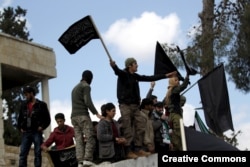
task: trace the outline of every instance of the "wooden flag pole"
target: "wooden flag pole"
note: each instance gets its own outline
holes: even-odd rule
[[[91,16],[90,17],[90,18],[96,31],[98,35],[105,50],[110,60],[112,60],[111,56],[102,38],[93,20]]]

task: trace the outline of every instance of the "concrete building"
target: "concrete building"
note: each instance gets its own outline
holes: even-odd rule
[[[41,83],[41,94],[42,100],[48,104],[48,108],[50,109],[49,88],[48,84],[49,80],[56,77],[56,57],[53,49],[48,47],[24,40],[13,37],[4,33],[0,33],[0,96],[2,96],[3,91],[16,87],[23,86],[33,82],[37,81]],[[2,167],[6,166],[5,153],[5,148],[3,136],[4,130],[3,119],[0,119],[0,166]],[[3,118],[2,98],[0,101],[0,117]],[[49,135],[52,127],[48,127],[45,132],[45,137],[46,139]]]

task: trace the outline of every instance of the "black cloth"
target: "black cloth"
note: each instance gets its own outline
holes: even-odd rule
[[[154,70],[154,74],[164,74],[169,73],[175,71],[177,71],[179,80],[184,80],[184,79],[175,66],[169,58],[168,56],[163,49],[159,42],[157,41],[155,53],[155,61]]]
[[[193,129],[188,127],[184,127],[185,131],[186,143],[187,147],[187,151],[239,151],[238,148],[237,148],[233,146],[221,139],[213,135],[197,131]]]
[[[220,64],[210,72],[206,75],[201,78],[198,82],[202,105],[204,110],[205,119],[207,126],[211,129],[217,134],[221,134],[226,131],[230,129],[234,132],[234,129],[231,114],[229,98],[227,86],[223,64]]]

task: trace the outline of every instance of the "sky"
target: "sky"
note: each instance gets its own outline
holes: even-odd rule
[[[71,125],[70,117],[71,111],[71,91],[76,84],[80,81],[83,70],[91,70],[94,76],[91,85],[91,95],[94,103],[100,114],[100,106],[105,103],[112,102],[117,106],[116,89],[116,83],[117,77],[114,73],[109,64],[109,58],[100,39],[93,40],[72,55],[61,45],[58,39],[69,26],[87,15],[91,15],[98,30],[111,57],[115,61],[119,68],[123,69],[126,57],[134,57],[139,65],[137,73],[145,75],[153,75],[154,69],[154,58],[156,42],[172,44],[178,45],[182,49],[186,48],[191,40],[188,36],[193,27],[199,23],[198,13],[202,11],[202,1],[192,0],[187,1],[179,0],[172,1],[172,0],[116,1],[117,0],[93,1],[75,0],[71,1],[61,0],[42,0],[38,1],[30,0],[0,0],[0,10],[9,6],[16,8],[18,6],[27,10],[26,19],[29,32],[33,42],[39,44],[52,48],[56,56],[56,63],[57,77],[49,80],[49,87],[50,99],[49,104],[52,121],[52,129],[57,126],[53,116],[60,111],[66,115],[66,124]],[[250,94],[245,94],[236,89],[234,84],[230,81],[227,82],[231,111],[235,132],[241,130],[242,134],[238,136],[239,150],[250,149],[250,121],[249,102]],[[191,83],[185,95],[187,99],[184,109],[184,115],[183,119],[186,126],[193,124],[195,108],[202,107],[197,82],[201,76],[190,76]],[[167,90],[168,80],[165,79],[157,81],[153,93],[157,96],[159,100],[163,99]],[[140,86],[141,98],[146,97],[147,92],[150,87],[150,82],[141,82]],[[204,120],[203,110],[197,110],[202,119]],[[115,119],[118,119],[120,115],[118,106]],[[95,116],[91,115],[92,120],[99,121]],[[230,130],[225,133],[229,136],[233,132]],[[185,71],[180,70],[181,74],[185,77]]]

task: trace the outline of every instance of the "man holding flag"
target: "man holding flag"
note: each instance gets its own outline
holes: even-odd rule
[[[139,81],[149,82],[158,80],[171,77],[172,75],[176,75],[176,71],[170,73],[164,74],[153,75],[153,76],[140,75],[136,73],[138,66],[137,61],[133,58],[127,58],[125,62],[125,69],[121,70],[111,58],[110,60],[110,64],[115,73],[118,77],[117,84],[117,95],[122,121],[122,129],[124,133],[124,136],[128,142],[127,141],[126,148],[126,152],[127,158],[136,158],[139,156],[147,156],[151,154],[149,152],[145,152],[142,148],[143,141],[143,137],[142,133],[145,125],[141,121],[141,114],[139,108],[141,100],[140,93],[139,85]],[[134,153],[130,147],[132,141],[134,141],[135,147]],[[133,132],[133,127],[135,134],[131,133]]]

